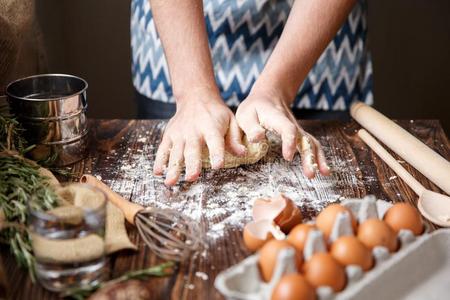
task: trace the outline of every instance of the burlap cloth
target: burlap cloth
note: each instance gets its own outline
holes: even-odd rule
[[[49,239],[32,232],[32,242],[34,254],[39,261],[50,263],[66,263],[85,262],[94,260],[106,254],[110,254],[119,250],[130,249],[136,250],[138,248],[129,240],[125,226],[125,220],[122,212],[115,206],[107,200],[105,195],[99,191],[82,184],[75,183],[62,187],[55,188],[60,200],[60,206],[54,209],[47,211],[46,213],[57,216],[62,223],[74,225],[82,224],[85,220],[85,213],[87,209],[95,213],[106,207],[105,232],[103,237],[101,233],[91,233],[85,236],[71,239]]]

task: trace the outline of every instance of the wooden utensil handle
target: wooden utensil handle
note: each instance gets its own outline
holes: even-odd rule
[[[366,130],[362,129],[358,131],[359,137],[388,165],[398,176],[404,180],[407,185],[411,187],[419,197],[425,189],[422,184],[415,179],[405,168],[398,163],[396,159],[383,148]]]
[[[450,194],[450,163],[445,159],[426,145],[413,136],[401,127],[374,109],[360,102],[358,102],[351,107],[351,116],[368,131],[415,168],[430,180],[442,189],[448,194]]]
[[[115,192],[110,189],[107,185],[93,176],[92,175],[84,174],[79,181],[84,183],[89,184],[101,190],[106,194],[108,199],[113,203],[120,209],[121,209],[124,215],[128,222],[134,225],[135,223],[134,221],[136,214],[144,208],[140,205],[133,203],[125,199],[121,196]]]

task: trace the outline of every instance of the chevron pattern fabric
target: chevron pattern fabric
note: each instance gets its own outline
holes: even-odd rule
[[[229,106],[237,106],[248,94],[253,84],[263,69],[281,34],[291,9],[293,0],[204,0],[204,12],[216,79],[223,98]],[[346,110],[352,102],[357,100],[372,104],[373,100],[372,87],[372,65],[370,55],[366,45],[367,29],[366,15],[367,7],[365,0],[359,0],[345,23],[320,57],[300,88],[293,105],[298,108],[326,110]],[[174,99],[171,87],[167,63],[152,15],[149,0],[132,0],[131,9],[131,36],[133,84],[138,92],[151,99],[172,103]]]

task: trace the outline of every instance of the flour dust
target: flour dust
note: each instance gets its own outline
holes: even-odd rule
[[[251,221],[252,200],[261,197],[269,197],[283,192],[292,199],[301,209],[305,219],[311,219],[326,205],[340,200],[348,187],[363,187],[366,182],[376,178],[367,177],[362,180],[360,166],[350,158],[346,158],[341,149],[337,149],[327,146],[327,142],[321,139],[333,173],[330,177],[319,176],[311,180],[303,176],[299,155],[290,164],[280,157],[280,141],[274,135],[268,135],[271,146],[268,154],[262,161],[254,165],[228,169],[203,171],[200,179],[196,183],[181,182],[171,189],[164,186],[162,177],[157,177],[152,174],[153,163],[157,145],[151,145],[147,137],[149,133],[148,128],[141,127],[124,139],[120,149],[111,152],[101,160],[106,163],[94,165],[93,175],[102,176],[111,189],[134,202],[146,206],[175,209],[197,221],[203,221],[209,244],[223,237],[230,231],[240,230],[246,222]],[[161,130],[163,125],[158,125],[154,130]]]

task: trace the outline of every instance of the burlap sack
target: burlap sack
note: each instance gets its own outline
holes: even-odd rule
[[[123,212],[112,203],[108,201],[106,205],[105,243],[106,253],[109,254],[122,250],[128,249],[137,250],[137,247],[130,241],[126,231],[125,222]],[[84,185],[76,184],[71,184],[58,190],[58,195],[67,202],[84,209],[88,208],[92,209],[96,209],[103,204],[104,194],[96,190],[95,195],[90,189],[86,188],[83,189]]]
[[[39,262],[48,263],[63,263],[87,262],[103,257],[105,250],[103,238],[96,234],[90,234],[84,237],[63,240],[49,239],[43,237],[37,234],[32,234],[32,240],[33,252]]]
[[[78,207],[82,208],[86,210],[91,210],[95,211],[99,209],[104,206],[106,201],[106,197],[101,191],[90,188],[82,184],[74,183],[57,189],[57,193],[59,197],[65,202]]]
[[[84,219],[84,212],[82,208],[75,206],[70,205],[68,206],[61,206],[51,210],[47,212],[48,214],[56,216],[62,222],[66,224],[74,225],[78,225],[82,223]]]
[[[125,220],[124,215],[120,209],[110,202],[107,202],[107,212],[105,234],[105,241],[106,253],[109,254],[122,250],[126,249],[137,250],[137,247],[130,241],[126,231],[125,224]]]
[[[52,172],[45,168],[41,167],[40,166],[38,170],[40,174],[40,175],[46,177],[48,181],[50,187],[54,188],[55,189],[59,187],[60,185],[59,181],[58,180],[53,174]]]
[[[107,201],[106,206],[105,235],[104,239],[98,235],[92,234],[81,238],[61,240],[48,239],[33,233],[32,238],[33,250],[37,258],[42,261],[56,263],[56,262],[63,263],[86,262],[100,257],[105,254],[110,254],[125,249],[131,249],[136,250],[137,248],[129,239],[125,227],[125,222],[123,213],[111,203]],[[98,210],[101,206],[105,204],[106,199],[104,194],[85,185],[74,183],[57,189],[56,192],[60,199],[60,206],[47,212],[49,214],[57,216],[64,222],[73,225],[81,224],[84,220],[84,210]]]

